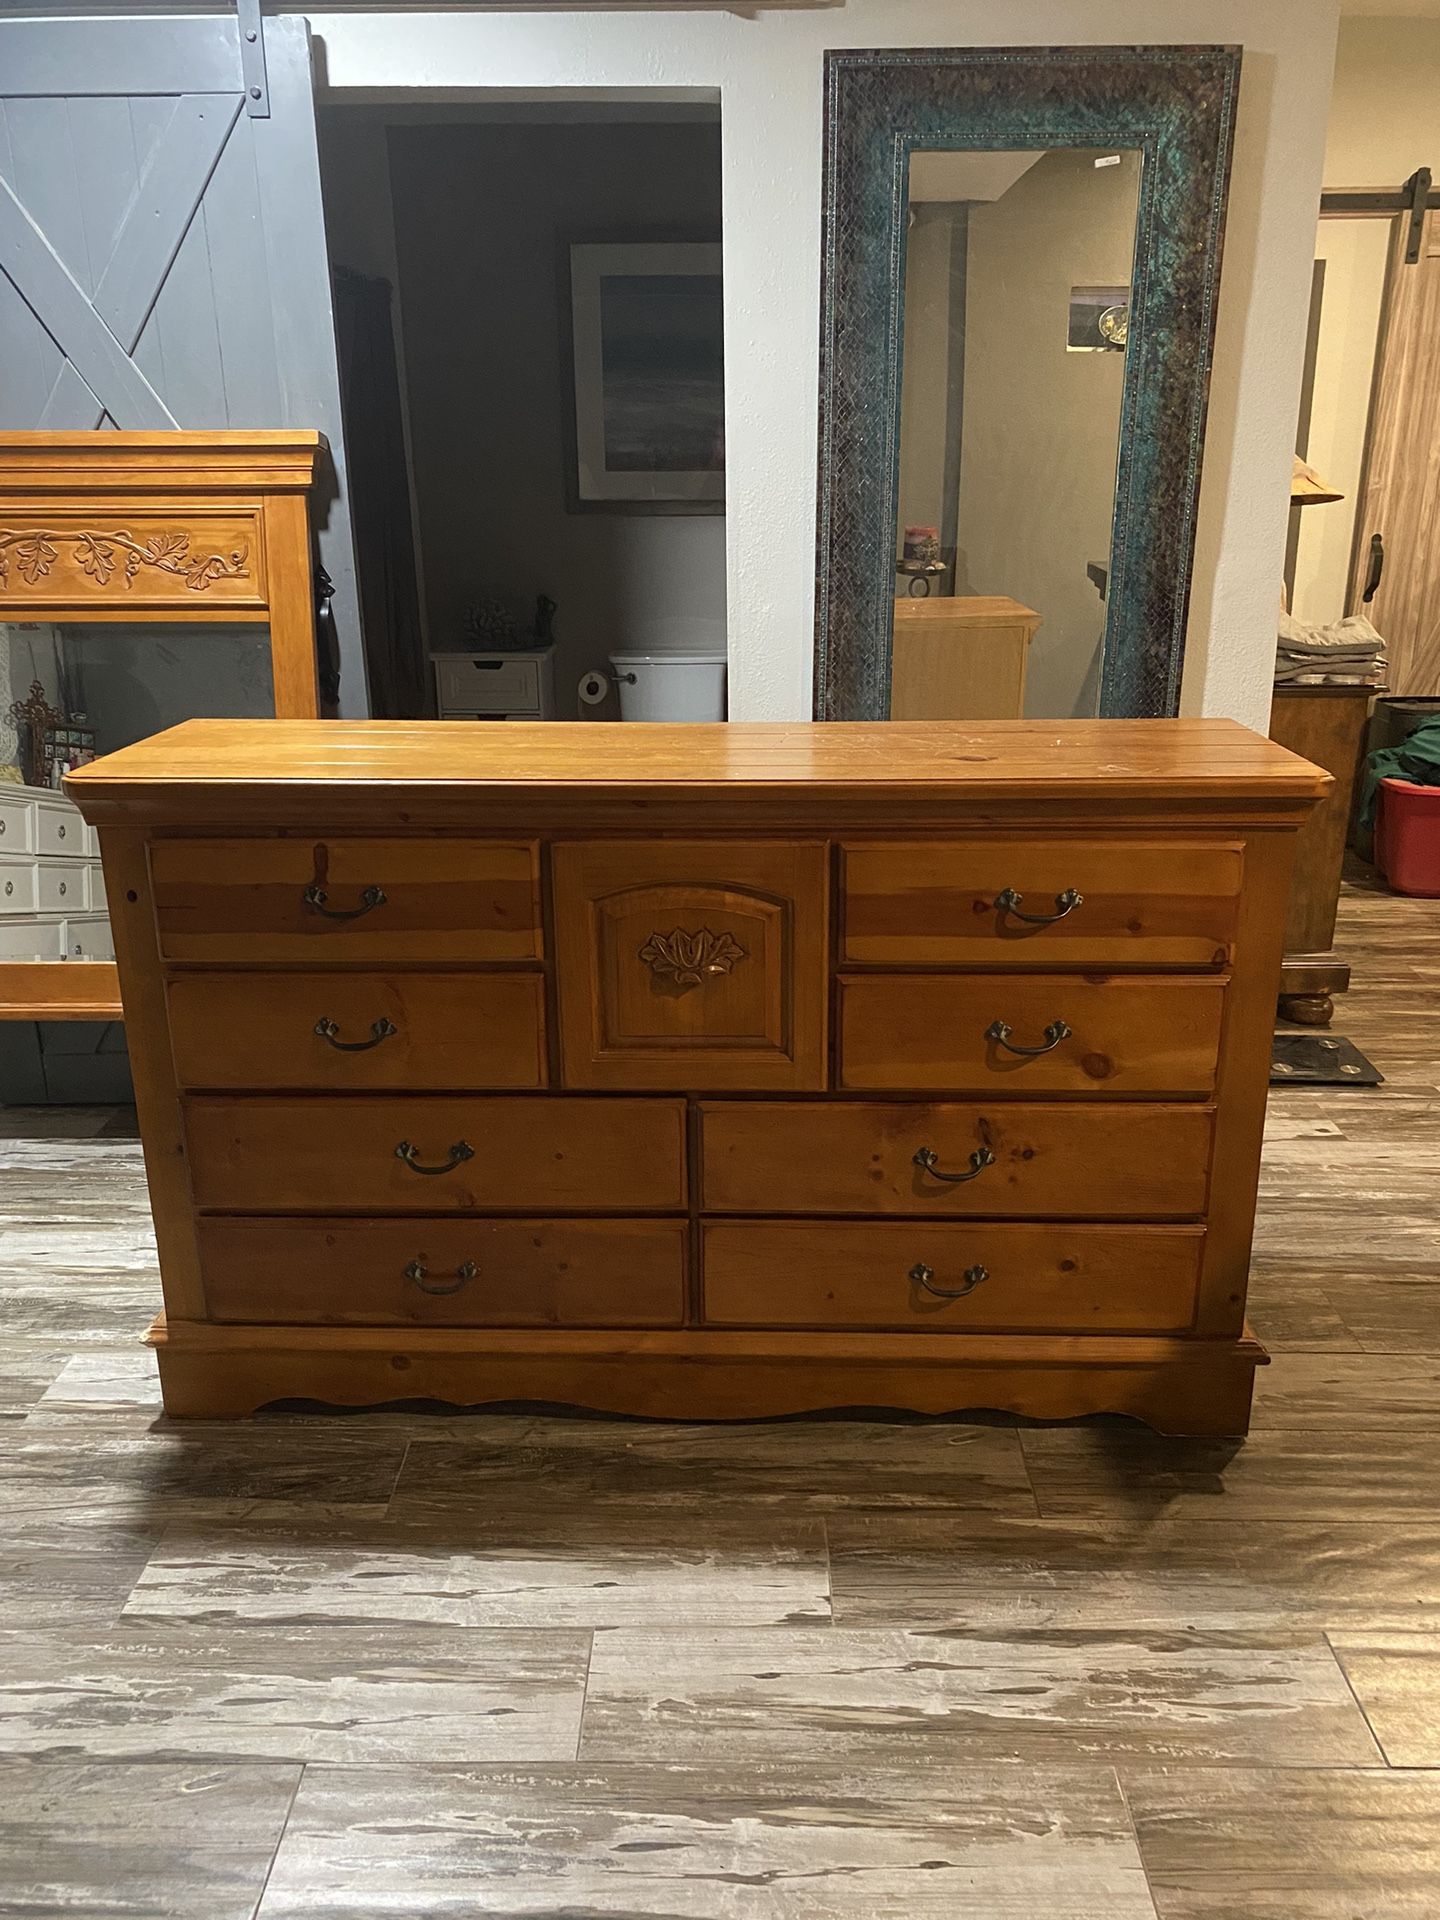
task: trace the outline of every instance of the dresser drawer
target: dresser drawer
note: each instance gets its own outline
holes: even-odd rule
[[[675,1326],[685,1317],[686,1227],[684,1220],[554,1220],[232,1219],[211,1216],[197,1225],[207,1312],[219,1321],[351,1325],[554,1326]]]
[[[221,1211],[287,1212],[626,1211],[665,1210],[685,1206],[683,1102],[360,1095],[350,1098],[192,1098],[185,1104],[185,1131],[195,1205]]]
[[[1086,1103],[997,1102],[987,1107],[946,1104],[733,1102],[700,1108],[703,1181],[700,1205],[708,1212],[1105,1218],[1198,1217],[1205,1209],[1213,1114],[1208,1108],[1117,1103],[1101,1116]]]
[[[543,979],[538,973],[393,973],[308,971],[293,973],[214,973],[173,976],[167,988],[172,1047],[181,1086],[243,1089],[352,1090],[382,1089],[537,1088],[544,1084]]]
[[[0,785],[0,853],[13,855],[33,852],[35,848],[37,806],[32,791],[3,781]]]
[[[886,1222],[710,1224],[704,1228],[704,1318],[712,1325],[947,1331],[1177,1332],[1192,1324],[1204,1236],[1201,1228]]]
[[[976,974],[850,976],[840,980],[841,1081],[844,1088],[1038,1093],[1062,1091],[1109,1095],[1179,1095],[1208,1093],[1214,1088],[1225,983],[1200,979]]]
[[[554,849],[557,964],[563,1069],[566,1085],[578,1087],[811,1091],[825,1084],[826,926],[826,850],[818,843],[660,841],[562,844]]]
[[[539,663],[536,659],[454,656],[435,659],[438,703],[446,714],[461,712],[480,714],[504,713],[511,709],[534,713],[540,706]]]
[[[9,860],[0,855],[0,916],[23,914],[34,914],[37,910],[37,895],[38,865],[30,860]]]
[[[64,914],[84,912],[88,905],[87,869],[81,864],[55,861],[41,861],[36,868],[36,905],[39,912],[45,914]]]
[[[527,845],[439,838],[428,839],[333,838],[326,841],[262,839],[160,841],[151,848],[151,870],[160,948],[166,959],[329,964],[339,960],[493,961],[537,958],[541,954],[535,850]]]
[[[1242,874],[1242,850],[1235,844],[1114,838],[1079,840],[1017,836],[973,841],[851,844],[843,848],[842,954],[851,963],[890,965],[1052,968],[1065,966],[1217,968],[1230,964]]]

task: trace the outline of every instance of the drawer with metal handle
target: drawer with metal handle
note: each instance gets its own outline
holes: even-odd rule
[[[1228,966],[1236,930],[1243,857],[1238,842],[1149,839],[1127,836],[1087,839],[1051,833],[915,843],[854,843],[843,848],[842,957],[849,964],[933,967],[964,965],[1045,969],[1070,966],[1212,969]]]
[[[734,1101],[699,1106],[702,1179],[701,1206],[706,1212],[1084,1218],[1192,1218],[1204,1213],[1213,1119],[1209,1106],[1116,1103],[1101,1114],[1085,1103],[996,1102],[988,1105],[858,1101],[800,1102]]]
[[[1205,1232],[1199,1227],[885,1221],[710,1222],[703,1229],[704,1318],[708,1325],[933,1331],[1182,1332],[1192,1325]]]
[[[185,1140],[195,1205],[205,1210],[268,1213],[641,1212],[685,1207],[685,1107],[681,1100],[357,1094],[325,1098],[190,1096],[184,1103]]]
[[[180,1085],[245,1090],[358,1090],[529,1089],[545,1084],[544,983],[539,972],[402,973],[297,971],[278,973],[189,973],[170,976],[167,991],[172,1047]]]
[[[327,965],[340,961],[444,963],[535,959],[541,955],[537,864],[533,846],[455,838],[387,839],[319,836],[293,839],[180,839],[155,842],[150,861],[160,951],[167,960]]]
[[[1182,976],[978,974],[850,975],[840,979],[840,1082],[844,1088],[1025,1094],[1064,1092],[1110,1097],[1131,1094],[1147,1097],[1206,1095],[1214,1089],[1226,982]]]
[[[205,1216],[197,1223],[200,1263],[208,1314],[219,1321],[281,1324],[515,1326],[675,1326],[684,1318],[687,1226],[683,1220],[525,1219],[430,1220],[301,1218],[278,1219]]]

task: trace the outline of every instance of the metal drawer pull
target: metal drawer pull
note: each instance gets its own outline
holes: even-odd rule
[[[406,1140],[396,1145],[394,1154],[417,1174],[428,1176],[436,1176],[446,1174],[474,1156],[474,1150],[466,1141],[462,1140],[449,1147],[447,1160],[444,1164],[432,1166],[421,1165],[418,1160],[418,1149]]]
[[[371,1050],[385,1039],[396,1035],[398,1029],[386,1018],[377,1019],[372,1025],[370,1039],[346,1043],[338,1038],[340,1028],[334,1020],[322,1017],[314,1026],[314,1033],[338,1051],[359,1052]]]
[[[456,1294],[478,1274],[478,1268],[473,1261],[465,1261],[455,1271],[452,1283],[431,1282],[428,1271],[420,1259],[414,1259],[404,1268],[404,1278],[426,1294],[439,1297]]]
[[[988,1270],[982,1265],[976,1264],[966,1269],[963,1276],[965,1284],[957,1289],[947,1289],[934,1285],[935,1271],[921,1261],[909,1270],[908,1278],[936,1297],[949,1300],[963,1298],[972,1292],[989,1277]]]
[[[974,1179],[986,1168],[995,1163],[995,1154],[987,1147],[978,1147],[970,1156],[968,1172],[946,1173],[938,1168],[938,1155],[929,1147],[920,1147],[913,1156],[913,1164],[936,1180],[949,1184],[962,1184]]]
[[[1032,914],[1021,911],[1022,894],[1011,888],[1006,888],[996,896],[995,904],[997,911],[1010,913],[1014,918],[1031,925],[1050,925],[1062,919],[1083,903],[1083,897],[1075,888],[1068,888],[1055,896],[1056,911],[1052,914]]]
[[[316,883],[305,887],[303,898],[305,906],[326,918],[337,921],[355,920],[387,903],[387,896],[379,886],[366,887],[360,896],[361,904],[355,908],[346,910],[332,908],[327,905],[328,895],[325,889]]]
[[[986,1029],[985,1038],[998,1044],[1014,1055],[1025,1057],[1035,1057],[1050,1052],[1072,1035],[1072,1030],[1063,1019],[1054,1020],[1044,1029],[1045,1039],[1042,1045],[1032,1047],[1016,1045],[1011,1042],[1012,1028],[1002,1020],[997,1019]]]

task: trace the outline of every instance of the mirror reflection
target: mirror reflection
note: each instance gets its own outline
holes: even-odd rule
[[[911,155],[905,283],[891,717],[897,719],[1071,718],[1098,713],[1141,158],[1139,152],[1097,148],[997,152],[921,150]]]
[[[261,717],[274,713],[269,625],[101,621],[0,623],[0,962],[113,961],[114,951],[96,835],[60,788],[66,771],[194,716]]]

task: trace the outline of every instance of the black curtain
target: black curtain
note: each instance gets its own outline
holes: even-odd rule
[[[423,657],[414,548],[389,282],[338,266],[333,272],[338,354],[358,588],[372,716],[384,718],[423,718],[428,710],[426,662]]]

